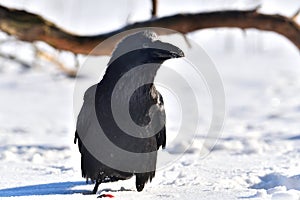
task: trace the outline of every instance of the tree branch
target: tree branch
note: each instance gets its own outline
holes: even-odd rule
[[[156,17],[157,15],[157,0],[152,0],[152,10],[151,15],[152,13],[152,17]]]
[[[37,15],[29,13],[25,11],[6,8],[7,7],[0,6],[0,29],[9,34],[17,37],[18,39],[31,42],[39,40],[47,43],[58,49],[65,50],[81,54],[89,54],[92,49],[109,37],[126,30],[143,27],[162,27],[175,30],[182,33],[187,33],[193,31],[207,28],[226,27],[236,27],[244,29],[251,28],[255,28],[261,30],[276,32],[286,37],[300,49],[300,26],[291,18],[279,15],[268,15],[259,13],[255,10],[245,11],[222,11],[202,13],[192,14],[179,14],[161,18],[157,18],[142,22],[135,23],[109,33],[92,36],[79,36],[66,31],[50,22]],[[94,55],[109,55],[118,41],[121,37],[104,46],[107,47],[93,52]]]
[[[0,57],[14,62],[22,66],[23,68],[28,69],[31,67],[30,64],[29,64],[21,59],[20,59],[17,57],[16,56],[7,54],[0,52]]]
[[[37,57],[44,59],[52,63],[61,71],[65,74],[70,77],[75,78],[77,73],[77,69],[72,69],[68,68],[63,64],[65,63],[60,62],[57,58],[49,53],[48,53],[44,51],[37,50]]]

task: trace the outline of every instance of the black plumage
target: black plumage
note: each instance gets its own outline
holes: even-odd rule
[[[166,144],[165,113],[163,99],[159,92],[156,89],[153,83],[157,71],[165,60],[184,56],[183,52],[176,46],[157,40],[155,33],[148,31],[136,33],[125,37],[116,47],[108,64],[106,72],[102,80],[96,85],[91,86],[85,93],[84,98],[84,102],[78,117],[75,135],[75,144],[78,139],[78,145],[81,156],[81,164],[82,176],[96,182],[93,193],[96,193],[100,183],[124,180],[136,175],[136,187],[138,191],[142,191],[146,182],[151,181],[155,174],[156,156],[156,152],[160,147],[164,148]],[[134,162],[140,167],[154,166],[153,171],[137,172],[134,170],[121,170],[110,167],[98,160],[88,149],[81,140],[94,129],[94,123],[99,123],[107,138],[116,146],[127,151],[137,153],[144,153],[153,152],[154,157],[149,157],[144,163]],[[121,108],[129,107],[129,114],[133,122],[137,125],[144,128],[143,131],[133,128],[132,131],[140,137],[136,137],[128,134],[117,124],[112,109],[112,100]],[[115,161],[122,166],[128,160],[124,159]],[[103,146],[99,140],[99,148],[97,145],[97,151],[104,151]],[[93,108],[96,115],[96,120],[92,119]],[[131,95],[130,90],[134,90]],[[153,130],[158,130],[153,134]],[[114,159],[114,156],[108,159]]]

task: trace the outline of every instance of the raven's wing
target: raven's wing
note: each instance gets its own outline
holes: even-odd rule
[[[166,145],[166,128],[165,126],[166,116],[165,112],[163,99],[160,93],[157,90],[158,96],[158,100],[157,104],[159,108],[160,112],[160,115],[162,119],[163,117],[164,125],[160,132],[156,135],[157,143],[157,149],[158,147],[158,150],[161,145],[163,149],[164,149]]]
[[[162,95],[157,91],[154,85],[152,85],[150,92],[152,97],[154,101],[154,110],[153,108],[149,110],[149,115],[151,119],[155,121],[153,124],[155,126],[159,126],[157,127],[161,129],[159,131],[156,135],[157,147],[157,149],[159,149],[161,145],[163,149],[165,148],[166,144],[166,126],[165,128],[166,120],[166,116],[164,107],[164,103]],[[153,115],[153,110],[156,113],[154,114]]]
[[[150,83],[151,84],[146,84],[135,90],[135,92],[133,93],[129,102],[129,112],[133,121],[138,125],[145,128],[144,136],[150,135],[154,137],[149,137],[148,143],[150,142],[150,138],[154,139],[156,144],[149,148],[144,150],[149,151],[155,151],[159,149],[159,147],[165,148],[166,142],[166,130],[165,126],[166,118],[163,99],[160,93],[155,88],[154,84]],[[142,148],[144,147],[139,147]]]
[[[89,133],[90,135],[90,131],[93,131],[94,127],[93,128],[95,121],[95,108],[94,104],[95,94],[97,87],[97,85],[94,85],[87,89],[87,90],[84,95],[84,101],[81,109],[77,119],[76,129],[74,142],[75,144],[78,139],[78,147],[81,154],[81,166],[82,176],[88,180],[89,178],[93,181],[97,180],[100,169],[103,165],[96,159],[93,156],[88,150],[85,146],[82,141]]]
[[[81,109],[77,118],[76,130],[75,135],[74,142],[75,144],[77,140],[79,140],[78,144],[80,152],[81,152],[82,145],[79,137],[78,132],[80,132],[80,137],[84,137],[88,132],[88,130],[91,125],[92,121],[93,115],[94,109],[95,109],[94,104],[95,95],[97,87],[97,84],[95,84],[87,89],[84,95],[84,101]]]

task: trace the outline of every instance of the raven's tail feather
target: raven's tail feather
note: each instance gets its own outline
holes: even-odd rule
[[[143,189],[145,185],[145,182],[146,184],[149,180],[151,182],[153,178],[155,175],[155,171],[151,171],[153,172],[141,173],[136,174],[136,188],[138,192],[141,192]]]

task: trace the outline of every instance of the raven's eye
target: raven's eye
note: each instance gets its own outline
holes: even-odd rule
[[[148,48],[149,47],[148,43],[144,43],[143,46],[143,48]]]

